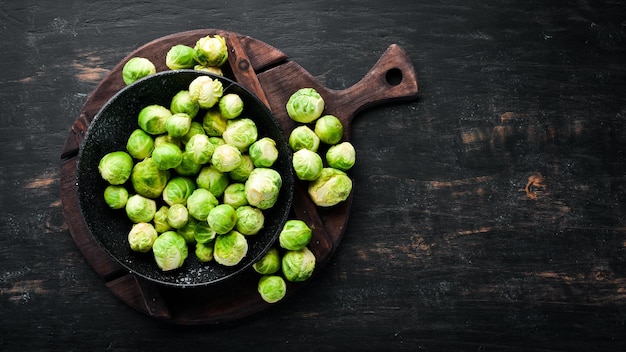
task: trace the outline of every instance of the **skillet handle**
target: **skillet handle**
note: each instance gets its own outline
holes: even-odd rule
[[[360,111],[371,106],[394,100],[407,100],[417,98],[419,92],[416,72],[413,65],[405,51],[396,44],[391,44],[366,75],[358,82],[347,89],[335,92],[337,98],[337,104],[332,111],[339,111],[337,117],[347,124]]]

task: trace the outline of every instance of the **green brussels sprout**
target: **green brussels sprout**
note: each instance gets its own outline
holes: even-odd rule
[[[167,220],[170,226],[175,229],[179,229],[186,225],[188,221],[189,217],[188,211],[184,204],[174,204],[169,207]]]
[[[133,168],[133,159],[129,154],[123,151],[115,151],[107,154],[102,157],[99,162],[98,167],[99,172],[102,178],[110,184],[115,185],[120,185],[126,182],[130,176]]]
[[[228,174],[220,171],[213,165],[202,167],[196,178],[196,183],[198,187],[203,188],[208,190],[216,197],[221,197],[226,189],[230,182]]]
[[[166,122],[166,130],[168,134],[173,137],[179,138],[184,136],[190,131],[191,125],[192,120],[190,116],[185,113],[174,113]]]
[[[239,183],[235,182],[228,185],[224,191],[223,196],[223,203],[231,206],[235,209],[248,204],[245,192],[245,186],[243,183]]]
[[[231,231],[235,227],[237,220],[237,216],[235,208],[227,204],[220,204],[211,209],[208,215],[207,221],[211,229],[212,229],[219,235],[225,234]]]
[[[331,168],[324,168],[319,178],[309,183],[308,192],[312,200],[316,205],[324,207],[329,207],[337,204],[347,199],[351,192],[352,188],[352,180],[343,171]]]
[[[276,147],[276,142],[272,139],[268,137],[264,137],[256,141],[250,145],[248,152],[254,165],[257,167],[271,167],[278,158],[278,150]]]
[[[248,249],[248,243],[244,235],[234,230],[227,233],[216,237],[214,245],[214,258],[217,263],[226,266],[233,266],[238,264],[246,256]]]
[[[156,204],[155,200],[148,198],[142,196],[138,194],[136,194],[129,197],[125,207],[125,210],[128,217],[133,223],[149,222],[153,219],[156,212]]]
[[[283,256],[281,266],[284,277],[291,282],[301,282],[306,280],[312,276],[316,263],[316,259],[313,253],[306,247],[296,251],[287,251]]]
[[[229,173],[230,178],[238,182],[245,182],[248,178],[251,172],[255,167],[250,156],[247,154],[243,154],[241,157],[241,162],[239,166],[231,171]]]
[[[129,197],[128,190],[124,186],[116,185],[109,185],[105,188],[104,195],[104,199],[106,204],[112,209],[120,209],[124,208],[126,204]],[[244,195],[245,198],[245,192]]]
[[[180,228],[175,230],[179,235],[185,239],[185,241],[188,245],[192,245],[196,243],[195,238],[195,232],[196,226],[202,222],[196,219],[189,215],[188,221],[185,225]]]
[[[258,132],[256,124],[250,118],[241,118],[234,120],[229,120],[225,131],[223,132],[222,137],[226,143],[235,147],[243,152],[247,150],[249,146],[257,140],[258,136]]]
[[[155,229],[158,233],[162,233],[171,230],[171,226],[169,224],[167,220],[168,216],[169,206],[163,205],[157,210],[154,216],[153,220],[153,224]]]
[[[233,170],[239,166],[241,162],[241,152],[235,147],[229,144],[225,144],[216,147],[212,155],[211,162],[214,167],[219,171],[225,173],[229,172]]]
[[[160,196],[168,181],[170,176],[169,171],[159,169],[151,157],[149,157],[135,164],[132,170],[130,178],[135,192],[143,196],[150,198],[155,198]]]
[[[142,78],[156,73],[156,67],[149,59],[141,57],[134,57],[129,59],[123,67],[122,72],[123,81],[128,85]]]
[[[172,135],[166,134],[161,134],[163,135],[159,135],[154,138],[154,143],[155,147],[157,147],[162,144],[167,143],[173,144],[179,148],[182,148],[182,143],[180,138],[171,136]]]
[[[217,137],[221,137],[227,127],[228,120],[223,117],[217,109],[210,109],[204,114],[202,121],[202,125],[206,134],[209,136]]]
[[[196,117],[200,107],[196,100],[195,103],[191,98],[191,93],[187,90],[182,90],[175,94],[172,98],[170,105],[170,110],[172,114],[181,113],[185,113],[191,117],[192,119]]]
[[[216,146],[216,147],[221,145],[226,144],[226,143],[223,138],[216,136],[210,136],[209,138],[210,142]]]
[[[152,247],[154,243],[158,236],[157,232],[153,225],[149,223],[142,222],[134,224],[128,234],[128,240],[131,250],[138,252],[145,253],[149,251]]]
[[[311,181],[315,180],[320,177],[323,167],[323,161],[319,154],[310,150],[306,149],[300,149],[293,154],[292,161],[293,168],[298,179],[306,181]]]
[[[238,117],[242,113],[244,105],[243,106],[243,101],[239,95],[234,93],[230,93],[221,97],[218,104],[219,110],[222,117],[226,119],[233,119]]]
[[[147,133],[141,129],[135,129],[129,137],[127,141],[126,148],[128,152],[133,158],[137,159],[142,160],[150,156],[154,148],[154,139]]]
[[[192,102],[197,102],[200,107],[207,109],[213,107],[219,100],[222,96],[223,92],[223,86],[220,80],[214,80],[208,76],[199,76],[191,82],[188,88]]]
[[[255,168],[250,174],[249,178],[245,181],[245,190],[247,199],[249,204],[263,210],[270,208],[274,205],[278,198],[279,193],[282,186],[282,179],[280,175],[276,170],[267,168]]]
[[[213,241],[217,235],[217,234],[210,226],[207,221],[199,221],[195,227],[194,234],[194,238],[197,243],[207,243]]]
[[[214,247],[213,243],[197,243],[195,247],[195,254],[198,259],[202,262],[208,262],[213,260],[213,257]]]
[[[288,142],[293,151],[297,151],[303,149],[308,149],[314,152],[317,152],[320,142],[319,138],[315,132],[305,125],[301,125],[293,129],[290,134]]]
[[[208,35],[201,38],[196,42],[194,49],[194,58],[197,63],[206,67],[218,67],[223,65],[228,60],[228,50],[225,38],[218,35],[212,36]]]
[[[206,189],[202,188],[198,188],[187,198],[187,208],[190,216],[200,221],[206,221],[210,211],[212,209],[220,203],[215,196],[211,192]]]
[[[331,146],[328,150],[326,154],[326,160],[329,166],[342,171],[346,171],[350,169],[354,166],[356,159],[356,152],[354,146],[349,142],[342,142],[342,143]]]
[[[186,145],[192,137],[199,134],[201,135],[205,135],[205,132],[203,128],[201,123],[197,121],[191,121],[189,132],[180,138],[180,139],[183,144]]]
[[[194,57],[195,49],[187,45],[179,44],[171,47],[167,53],[165,62],[167,67],[172,70],[187,69],[193,68],[196,64]]]
[[[161,270],[165,271],[169,271],[181,268],[188,255],[188,248],[185,239],[175,231],[167,231],[158,236],[154,242],[152,247],[153,253],[156,263]]]
[[[204,134],[198,134],[191,137],[185,146],[185,153],[189,154],[194,162],[198,164],[205,164],[211,161],[211,157],[212,157],[216,147],[213,143],[211,143],[208,136]]]
[[[223,72],[221,68],[219,67],[211,66],[195,65],[194,68],[194,70],[207,72],[214,74],[214,75],[223,76]]]
[[[236,230],[244,235],[255,235],[263,228],[264,224],[264,215],[262,211],[258,208],[247,205],[238,207],[236,210],[237,216],[237,222],[235,226]]]
[[[152,104],[145,107],[140,110],[138,117],[138,123],[139,127],[147,133],[153,135],[159,135],[167,132],[166,127],[166,122],[172,115],[170,110],[160,105],[156,104]]]
[[[304,221],[296,219],[287,220],[279,235],[279,245],[283,248],[289,250],[300,250],[308,245],[312,237],[312,230]]]
[[[183,152],[182,157],[181,163],[173,169],[180,175],[187,176],[196,176],[202,168],[202,165],[197,163],[193,160],[193,156],[191,153]]]
[[[279,250],[276,248],[271,248],[261,259],[253,264],[253,269],[258,273],[264,275],[270,275],[276,273],[280,270],[281,266],[281,256]]]
[[[266,302],[271,304],[279,301],[285,297],[287,290],[286,282],[281,276],[275,275],[263,275],[259,280],[257,289],[262,299]]]
[[[302,88],[291,95],[286,105],[287,111],[290,118],[297,122],[304,123],[310,123],[320,117],[324,109],[324,100],[316,90],[312,88]]]
[[[340,120],[336,116],[332,115],[324,115],[317,120],[315,124],[314,131],[318,136],[322,142],[332,145],[337,144],[341,139],[343,135],[343,126]]]
[[[162,170],[166,170],[177,167],[182,161],[182,152],[180,148],[172,143],[167,142],[159,144],[155,147],[152,153],[152,159],[158,169]]]

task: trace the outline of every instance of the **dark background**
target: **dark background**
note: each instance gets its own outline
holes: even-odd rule
[[[176,349],[306,351],[525,351],[617,351],[626,348],[626,175],[623,168],[626,162],[626,5],[619,1],[307,1],[294,4],[288,1],[65,1],[0,1],[0,351],[57,350],[163,351]],[[60,151],[80,108],[99,82],[127,53],[160,36],[198,28],[217,28],[249,35],[281,50],[331,89],[345,89],[362,78],[391,43],[405,48],[418,73],[421,94],[418,100],[374,107],[357,115],[350,134],[358,153],[352,211],[345,236],[330,262],[297,294],[260,313],[235,322],[216,326],[182,326],[161,322],[137,312],[113,296],[76,247],[64,221],[59,186]]]

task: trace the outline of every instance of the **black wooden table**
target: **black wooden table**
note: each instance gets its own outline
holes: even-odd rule
[[[619,1],[413,1],[214,2],[139,2],[124,4],[112,1],[0,2],[0,351],[65,350],[165,351],[180,348],[243,351],[370,351],[391,350],[622,351],[626,346],[626,73],[626,5]],[[417,100],[373,107],[357,115],[350,134],[358,153],[352,211],[342,242],[326,266],[297,294],[257,314],[227,324],[183,326],[148,317],[114,297],[77,248],[63,215],[59,184],[60,150],[83,104],[99,82],[128,53],[157,37],[200,28],[219,28],[252,36],[281,50],[331,89],[346,89],[363,77],[390,44],[399,44],[412,60],[419,78],[420,96]]]

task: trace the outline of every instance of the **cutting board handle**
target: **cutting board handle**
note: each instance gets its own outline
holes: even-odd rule
[[[364,109],[372,106],[394,100],[398,100],[413,99],[417,97],[419,92],[416,72],[413,65],[405,51],[398,44],[391,44],[375,64],[361,80],[352,86],[344,90],[337,91],[338,103],[337,108],[343,112],[339,118],[343,120],[351,120],[355,114]]]

